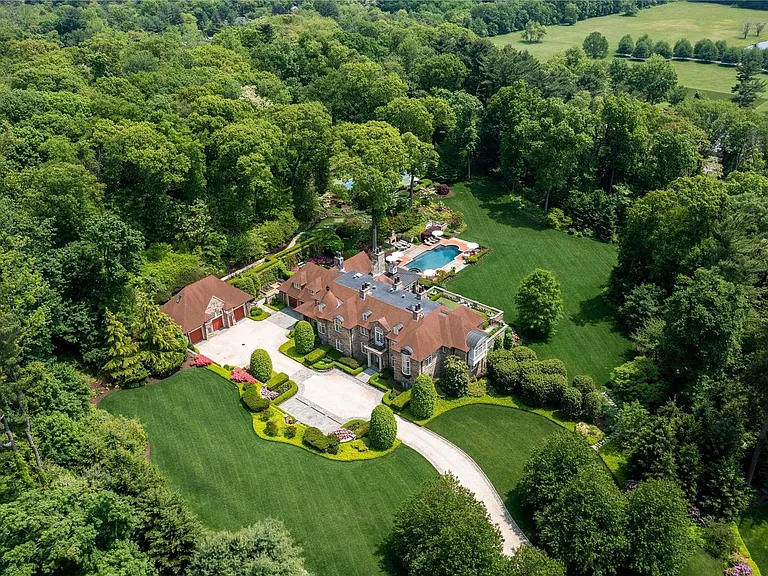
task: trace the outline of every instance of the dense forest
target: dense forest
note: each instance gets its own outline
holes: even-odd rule
[[[236,535],[206,532],[145,456],[146,435],[136,423],[108,415],[88,404],[92,377],[128,384],[174,371],[186,355],[184,337],[155,307],[186,283],[260,259],[322,216],[324,199],[334,194],[369,212],[373,225],[408,208],[394,193],[404,172],[452,183],[480,171],[509,185],[510,193],[538,207],[544,222],[619,245],[619,259],[607,293],[641,354],[616,370],[611,384],[621,410],[611,423],[626,440],[631,478],[668,480],[680,486],[688,502],[712,518],[732,520],[746,508],[755,485],[768,481],[765,445],[768,422],[768,121],[748,105],[690,97],[678,88],[673,68],[659,56],[641,63],[595,60],[576,47],[544,63],[509,46],[499,49],[483,37],[521,28],[530,20],[553,25],[573,16],[563,2],[380,2],[380,7],[330,0],[277,3],[261,0],[136,0],[118,3],[82,0],[31,4],[11,1],[0,3],[0,166],[0,439],[0,570],[5,574],[212,574],[230,541],[253,542],[243,557],[258,558],[257,574],[301,574],[301,558],[280,524],[260,523]],[[578,19],[620,11],[620,1],[577,2]],[[351,191],[335,183],[353,178]]]

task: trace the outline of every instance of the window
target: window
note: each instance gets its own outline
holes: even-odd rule
[[[374,340],[377,345],[383,345],[384,343],[384,337],[383,330],[379,327],[375,327],[374,330]]]
[[[337,331],[337,332],[341,330],[341,325],[342,321],[340,317],[336,317],[335,319],[334,317],[334,330]]]
[[[365,342],[361,342],[361,351],[363,354],[367,354],[366,345],[366,343]]]
[[[325,323],[319,323],[319,321],[317,325],[319,334],[320,334],[324,335],[326,332],[326,328]]]
[[[360,334],[363,336],[368,336],[368,331],[365,327],[361,326],[360,327]]]
[[[343,352],[342,344],[340,339],[337,338],[335,341],[335,347],[339,352]]]
[[[435,357],[435,354],[430,354],[430,355],[426,357],[424,361],[424,365],[427,366],[431,365],[434,361]]]
[[[394,326],[393,330],[395,335],[397,335],[402,327],[403,327],[403,325],[402,323],[398,323]]]
[[[293,284],[293,288],[298,289],[302,288],[301,287],[298,283],[294,282]]]
[[[470,356],[470,364],[473,366],[479,363],[487,354],[487,349],[488,339],[484,339],[476,345],[476,347],[471,351]]]
[[[410,355],[406,354],[402,354],[402,373],[407,376],[410,376],[411,372],[411,360]]]

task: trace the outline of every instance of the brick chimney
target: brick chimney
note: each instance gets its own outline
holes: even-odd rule
[[[386,270],[385,253],[382,249],[371,256],[371,264],[372,266],[371,275],[375,277],[385,272]]]
[[[393,288],[394,290],[398,290],[402,289],[402,283],[401,279],[399,275],[395,275],[393,279]]]
[[[412,306],[413,321],[417,321],[421,319],[423,315],[423,312],[421,303],[417,303]]]

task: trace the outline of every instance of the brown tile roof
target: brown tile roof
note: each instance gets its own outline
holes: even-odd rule
[[[280,290],[304,302],[296,308],[297,313],[319,320],[330,321],[339,316],[343,318],[342,326],[348,330],[360,326],[371,329],[375,323],[381,325],[392,344],[391,349],[397,352],[408,346],[414,360],[421,361],[444,346],[468,352],[467,339],[469,333],[480,328],[486,318],[467,307],[461,305],[451,312],[444,305],[415,321],[412,312],[383,301],[371,294],[363,300],[359,295],[358,291],[335,281],[343,274],[337,269],[328,269],[309,263],[281,285]],[[344,262],[345,271],[365,273],[370,270],[370,261],[366,253],[361,252]],[[392,282],[386,276],[380,275],[375,280]],[[301,290],[293,286],[294,280],[301,285]],[[394,326],[401,325],[399,332],[395,335]],[[364,319],[363,314],[369,311],[369,315]],[[311,295],[310,288],[316,292]]]
[[[223,309],[228,310],[238,307],[245,303],[254,300],[251,295],[225,282],[214,276],[209,276],[185,287],[176,294],[167,302],[160,307],[161,311],[165,313],[181,326],[185,334],[203,325],[213,315],[205,313],[212,299],[216,297],[224,302]]]

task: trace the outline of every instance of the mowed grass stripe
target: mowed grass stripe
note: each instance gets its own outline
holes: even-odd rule
[[[151,458],[206,525],[213,529],[234,530],[267,517],[282,519],[298,543],[304,548],[309,572],[318,576],[380,573],[375,550],[391,529],[392,517],[397,508],[428,479],[438,474],[424,458],[405,446],[382,458],[370,461],[343,463],[329,461],[298,448],[259,439],[252,430],[250,416],[240,404],[235,386],[209,370],[191,369],[173,376],[163,383],[133,390],[119,391],[105,397],[100,406],[112,413],[138,418],[147,430],[151,446]]]
[[[552,434],[563,429],[545,418],[532,413],[505,407],[486,405],[470,405],[447,412],[429,423],[427,427],[454,443],[470,455],[486,474],[502,498],[515,520],[527,534],[532,534],[532,524],[522,508],[515,489],[522,476],[524,466],[531,455]]]
[[[500,184],[490,180],[479,179],[470,184],[460,183],[453,186],[454,196],[446,202],[464,214],[468,227],[461,237],[491,247],[491,252],[477,264],[459,272],[446,286],[450,290],[503,309],[507,322],[513,322],[515,317],[514,298],[522,278],[537,268],[551,269],[561,284],[564,302],[564,318],[557,324],[555,333],[549,341],[528,343],[543,357],[558,357],[566,363],[570,375],[587,374],[604,384],[614,367],[624,362],[632,343],[617,331],[613,312],[601,296],[617,257],[616,246],[542,227],[520,212],[510,203],[508,191]]]

